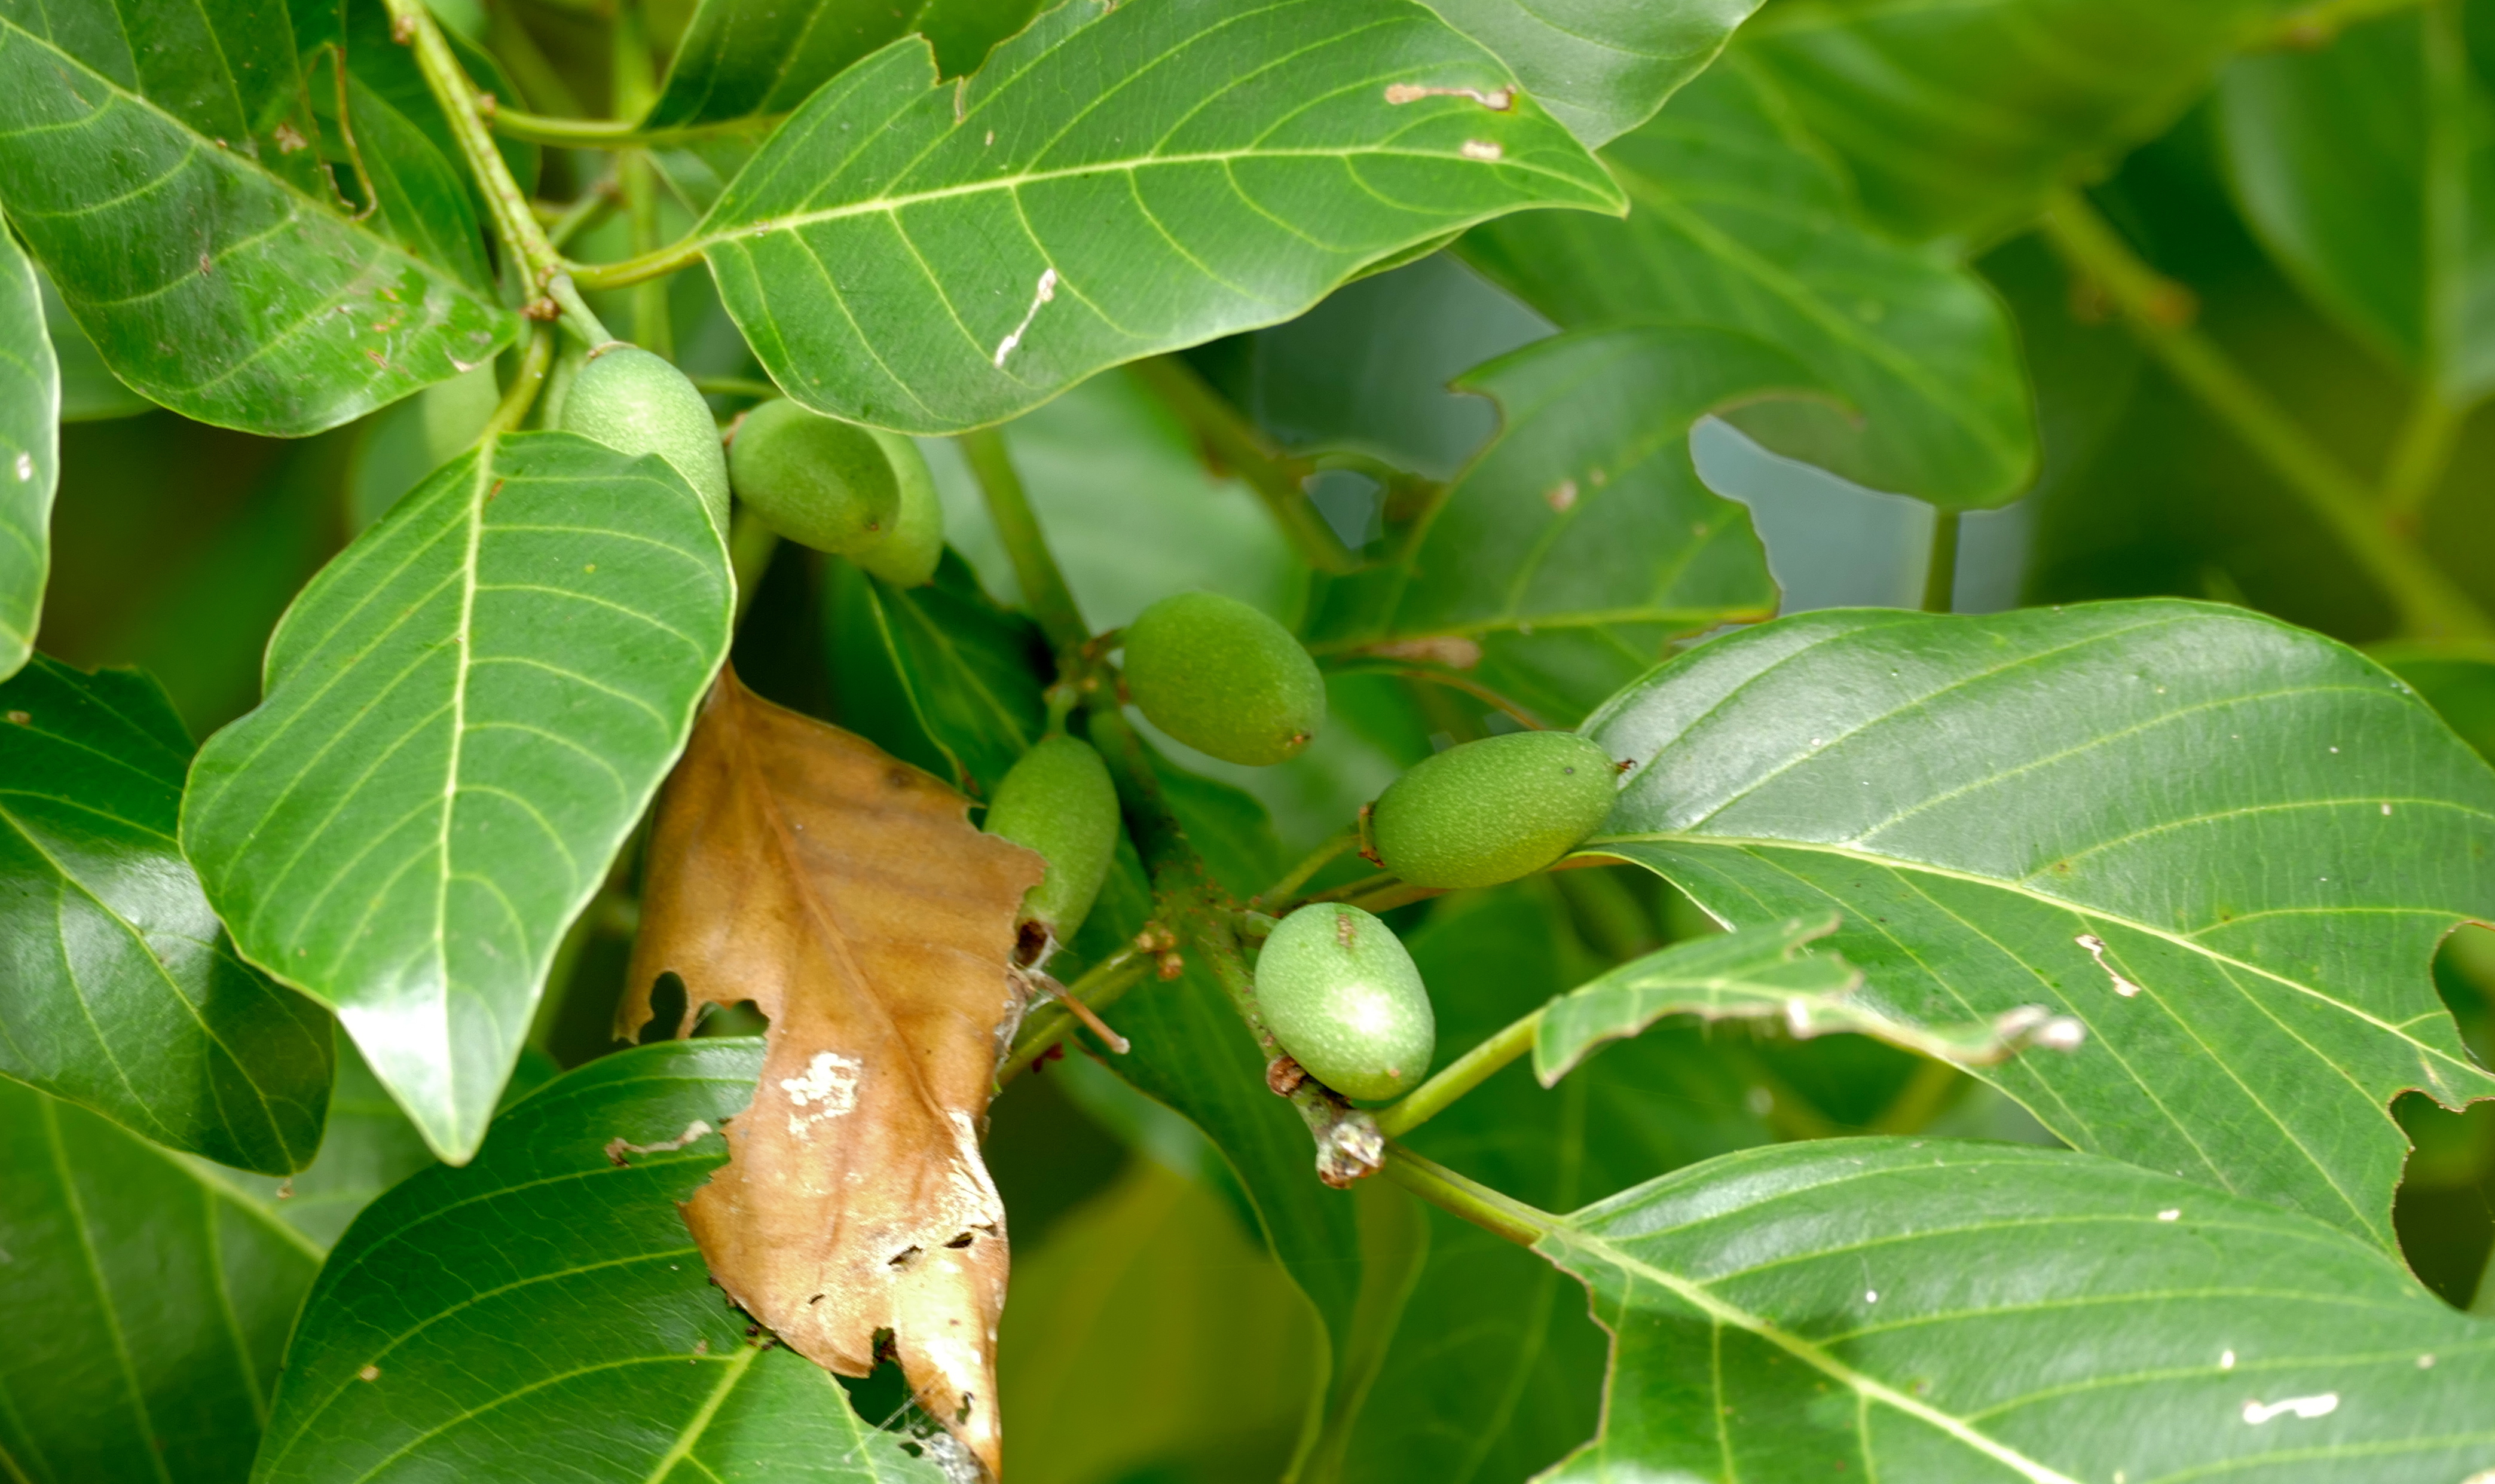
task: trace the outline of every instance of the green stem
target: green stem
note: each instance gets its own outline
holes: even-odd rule
[[[1353,830],[1344,832],[1325,842],[1304,858],[1279,880],[1250,900],[1256,903],[1278,907],[1285,903],[1320,870],[1346,851],[1357,847],[1360,841],[1359,831]]]
[[[502,158],[481,116],[478,96],[423,0],[385,0],[395,30],[408,37],[426,85],[447,119],[466,164],[485,196],[500,238],[525,270],[524,277],[534,290],[557,271],[560,259],[531,210],[528,200]]]
[[[2462,422],[2461,413],[2431,386],[2421,385],[2386,466],[2381,500],[2386,518],[2401,531],[2412,531],[2449,468]]]
[[[1400,1136],[1429,1121],[1531,1049],[1547,1007],[1539,1007],[1477,1044],[1402,1098],[1374,1114],[1381,1132],[1391,1138]]]
[[[580,337],[587,349],[594,353],[616,340],[581,296],[568,275],[558,271],[548,277],[544,284],[547,294],[558,306],[565,325]]]
[[[745,398],[760,401],[777,399],[783,395],[779,387],[768,382],[738,378],[717,377],[693,377],[692,381],[696,389],[707,394]]]
[[[2264,41],[2269,47],[2307,50],[2325,46],[2351,25],[2432,4],[2438,0],[2315,0],[2273,22]]]
[[[1528,1247],[1562,1227],[1560,1219],[1481,1185],[1399,1145],[1389,1144],[1381,1172],[1422,1198],[1506,1240]]]
[[[1186,425],[1213,458],[1250,486],[1303,560],[1323,572],[1343,573],[1361,566],[1359,556],[1347,549],[1307,495],[1304,481],[1314,469],[1307,460],[1286,456],[1185,361],[1171,355],[1136,361],[1130,368]]]
[[[574,237],[593,227],[617,205],[618,190],[614,177],[608,176],[599,181],[546,224],[545,229],[549,244],[559,252]]]
[[[991,427],[961,435],[959,441],[982,492],[986,507],[1014,569],[1026,603],[1052,649],[1062,655],[1082,646],[1091,634],[1071,593],[1047,545],[1001,434]]]
[[[545,381],[552,358],[554,333],[549,326],[539,325],[533,327],[512,383],[484,428],[482,438],[490,439],[517,428],[535,402]]]
[[[576,283],[585,288],[601,290],[630,286],[685,269],[701,261],[701,239],[690,235],[673,244],[628,259],[602,263],[568,263],[567,268]]]
[[[2398,613],[2402,630],[2416,637],[2495,637],[2495,626],[2469,596],[2387,523],[2371,492],[2261,389],[2207,337],[2190,326],[2189,295],[2150,268],[2102,217],[2074,192],[2060,194],[2045,220],[2048,236],[2070,265],[2108,291],[2148,352],[2324,522]]]
[[[1922,606],[1925,612],[1944,614],[1953,610],[1961,521],[1960,512],[1954,510],[1935,510]]]
[[[1114,954],[1063,989],[1063,998],[1077,1001],[1095,1012],[1109,1007],[1153,972],[1155,959],[1130,949]],[[1000,1086],[1035,1067],[1041,1059],[1082,1028],[1076,1016],[1059,1005],[1048,1005],[1035,1012],[1023,1027],[997,1076]]]
[[[498,108],[491,123],[496,133],[526,141],[564,147],[617,148],[647,142],[635,124],[628,120],[559,117],[510,108]]]

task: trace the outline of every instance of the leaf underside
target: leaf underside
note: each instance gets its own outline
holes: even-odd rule
[[[937,1484],[944,1475],[856,1417],[837,1382],[788,1349],[756,1345],[749,1321],[712,1285],[677,1207],[725,1157],[716,1131],[751,1098],[764,1056],[759,1040],[720,1038],[638,1048],[594,1062],[514,1105],[470,1166],[427,1169],[373,1203],[337,1246],[303,1308],[254,1479],[262,1483],[456,1477],[484,1484],[539,1484],[555,1477],[600,1484],[848,1484],[873,1480]]]
[[[89,1108],[156,1142],[246,1169],[281,1176],[309,1164],[322,1139],[332,1068],[330,1018],[316,1005],[276,985],[238,957],[177,847],[175,829],[191,742],[164,691],[139,671],[106,670],[90,676],[40,655],[0,693],[0,1072]]]
[[[1583,331],[1541,341],[1466,374],[1458,386],[1494,398],[1504,415],[1503,430],[1448,489],[1406,556],[1388,566],[1326,584],[1308,627],[1309,646],[1323,653],[1373,649],[1445,635],[1486,640],[1586,630],[1606,636],[1651,627],[1688,632],[1772,612],[1777,592],[1745,509],[1706,489],[1689,458],[1688,430],[1705,413],[1739,398],[1810,393],[1814,380],[1790,358],[1760,342],[1715,329],[1631,326]]]
[[[2495,1080],[2470,1061],[2425,970],[2443,934],[2495,902],[2495,775],[2392,675],[2332,641],[2235,608],[2148,601],[1953,619],[1876,609],[1802,614],[1703,646],[1615,699],[1586,728],[1617,756],[1639,760],[1611,818],[1586,849],[1648,865],[1736,925],[1836,910],[1845,922],[1829,943],[1866,974],[1864,997],[1890,1014],[1929,1024],[1990,1017],[2031,1002],[2082,1022],[2086,1042],[2070,1056],[2028,1056],[1981,1071],[2072,1145],[2291,1207],[2393,1250],[2389,1205],[2408,1146],[2386,1109],[2401,1089],[2420,1088],[2449,1106],[2495,1094]]]
[[[1523,213],[1481,226],[1463,239],[1463,258],[1565,327],[1646,321],[1709,325],[1754,335],[1789,353],[1848,405],[1780,402],[1730,412],[1730,418],[1778,451],[1830,469],[1856,482],[1953,508],[2001,505],[2028,491],[2038,455],[2031,395],[2008,316],[1977,273],[1927,250],[1898,244],[1860,224],[1845,182],[1795,127],[1771,85],[1738,55],[1710,70],[1650,123],[1612,143],[1603,157],[1633,203],[1626,220],[1556,212]]]
[[[1677,1172],[1573,1215],[1537,1249],[1591,1288],[1594,1314],[1616,1337],[1603,1435],[1551,1475],[1555,1480],[1862,1478],[2048,1484],[2214,1476],[2356,1484],[2470,1479],[2495,1462],[2495,1435],[2482,1401],[2495,1377],[2495,1332],[2447,1308],[2363,1241],[2286,1212],[2087,1155],[1950,1140],[1817,1140],[1740,1152]]]
[[[569,433],[510,435],[454,460],[405,498],[305,588],[271,639],[262,705],[207,741],[194,766],[181,825],[184,848],[245,956],[337,1010],[368,1061],[440,1156],[456,1163],[475,1150],[514,1060],[555,949],[675,757],[727,645],[732,586],[721,541],[695,494],[655,454],[636,460]]]
[[[1598,164],[1529,100],[1496,111],[1453,91],[1390,102],[1391,87],[1489,92],[1511,85],[1503,66],[1417,7],[1384,0],[1286,0],[1244,10],[1217,0],[1110,7],[1071,0],[999,47],[975,77],[938,88],[926,45],[908,38],[865,58],[816,92],[745,167],[696,230],[726,307],[774,379],[798,401],[842,417],[916,433],[953,432],[1012,417],[1107,366],[1293,316],[1364,267],[1498,213],[1540,204],[1618,210],[1617,195]]]

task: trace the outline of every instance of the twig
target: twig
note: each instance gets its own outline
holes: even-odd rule
[[[964,434],[958,439],[982,492],[988,511],[1016,572],[1027,604],[1052,649],[1061,654],[1080,649],[1091,634],[1063,574],[1051,555],[1001,435],[993,428]]]
[[[1267,907],[1278,908],[1287,903],[1294,894],[1324,867],[1360,843],[1359,831],[1344,832],[1326,841],[1304,858],[1280,879],[1251,899],[1253,903]]]
[[[2470,597],[2387,523],[2370,491],[2243,373],[2210,339],[2190,325],[2190,295],[2151,269],[2082,198],[2068,190],[2057,197],[2046,219],[2047,233],[2071,266],[2105,289],[2149,353],[2283,480],[2330,530],[2398,613],[2403,630],[2418,637],[2495,637],[2495,626]]]
[[[1303,560],[1323,572],[1341,573],[1358,569],[1361,559],[1346,547],[1307,495],[1304,481],[1315,467],[1307,460],[1284,455],[1186,362],[1170,355],[1133,362],[1131,371],[1186,423],[1208,453],[1222,467],[1239,476],[1257,495]]]

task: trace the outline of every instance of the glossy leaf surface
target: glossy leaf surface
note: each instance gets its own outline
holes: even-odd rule
[[[149,1139],[235,1166],[282,1176],[308,1163],[320,1144],[331,1075],[329,1016],[243,962],[219,923],[174,839],[191,741],[161,688],[137,670],[106,670],[90,675],[38,655],[0,691],[0,1072],[94,1110]]]
[[[1797,128],[1771,85],[1737,55],[1685,89],[1661,115],[1611,144],[1603,158],[1633,202],[1625,221],[1556,211],[1515,215],[1475,229],[1462,243],[1465,259],[1564,326],[1645,321],[1710,325],[1749,334],[1788,352],[1848,406],[1784,402],[1730,412],[1729,418],[1777,451],[1824,466],[1862,485],[1909,494],[1947,508],[1996,506],[2026,492],[2038,455],[2030,394],[2008,316],[1978,275],[1937,253],[1897,243],[1859,222],[1846,183]]]
[[[716,1129],[751,1099],[762,1060],[759,1040],[726,1038],[645,1047],[599,1060],[529,1097],[505,1117],[471,1166],[424,1171],[370,1206],[323,1266],[295,1331],[255,1480],[385,1480],[455,1475],[469,1480],[700,1481],[939,1480],[939,1471],[859,1420],[832,1377],[787,1349],[752,1343],[747,1320],[713,1288],[677,1208],[726,1157]]]
[[[1874,218],[1910,236],[1982,240],[2025,224],[2053,186],[2164,127],[2206,81],[2210,68],[2276,13],[2266,0],[1970,0],[1939,6],[1925,0],[1801,0],[1780,5],[1746,31],[1741,45],[1781,84],[1801,120],[1850,169]]]
[[[1309,643],[1322,653],[1404,645],[1420,639],[1654,625],[1689,630],[1772,613],[1777,593],[1744,509],[1707,490],[1689,458],[1688,430],[1705,413],[1737,399],[1808,391],[1813,381],[1801,367],[1764,343],[1718,331],[1637,326],[1583,331],[1534,344],[1467,374],[1458,385],[1496,399],[1505,420],[1501,434],[1449,488],[1402,561],[1326,585],[1308,627]]]
[[[2083,1022],[2086,1043],[2069,1056],[2028,1056],[1982,1072],[2070,1144],[2298,1210],[2390,1248],[2389,1207],[2407,1144],[2386,1110],[2397,1091],[2418,1087],[2449,1105],[2495,1094],[2495,1080],[2470,1061],[2425,970],[2449,926],[2495,904],[2495,775],[2393,676],[2328,640],[2237,609],[2155,601],[1953,619],[1876,609],[1804,614],[1703,646],[1614,699],[1586,729],[1637,767],[1591,849],[1661,871],[1720,918],[1739,924],[1834,909],[1845,922],[1829,943],[1864,972],[1866,1001],[1927,1025],[1992,1015],[2032,1002]]]
[[[1467,1221],[1432,1210],[1427,1260],[1399,1319],[1379,1376],[1354,1425],[1340,1476],[1344,1481],[1471,1479],[1478,1484],[1533,1477],[1595,1432],[1608,1343],[1568,1276]],[[1726,1052],[1724,1037],[1681,1023],[1614,1046],[1547,1091],[1523,1063],[1512,1065],[1403,1140],[1426,1155],[1545,1209],[1569,1209],[1676,1167],[1768,1138]],[[1443,899],[1407,942],[1432,992],[1444,1062],[1587,976],[1600,965],[1578,940],[1551,878]]]
[[[217,1180],[212,1174],[102,1118],[15,1083],[0,1082],[0,1295],[11,1337],[0,1348],[0,1469],[31,1484],[79,1484],[99,1480],[240,1481],[249,1468],[290,1324],[320,1262],[320,1249]]]
[[[2267,247],[2314,299],[2358,335],[2426,380],[2448,400],[2466,403],[2495,386],[2495,104],[2466,57],[2457,10],[2403,15],[2350,29],[2325,48],[2247,56],[2229,68],[2219,94],[2231,178],[2247,217]]]
[[[49,565],[49,514],[59,470],[57,427],[61,404],[60,374],[46,328],[41,290],[34,269],[13,237],[0,240],[0,682],[15,672],[31,656]]]
[[[1703,1021],[1737,1019],[1779,1021],[1795,1038],[1854,1032],[1893,1040],[1941,1060],[1977,1065],[2005,1059],[2018,1043],[2018,1019],[2000,1029],[1978,1024],[1928,1031],[1898,1024],[1852,998],[1863,982],[1862,974],[1835,953],[1809,953],[1806,945],[1834,932],[1840,920],[1832,912],[1758,925],[1679,943],[1617,967],[1555,999],[1544,1012],[1533,1043],[1533,1069],[1546,1087],[1556,1083],[1608,1042],[1635,1036],[1664,1018],[1689,1014]]]
[[[1039,8],[1039,0],[702,0],[675,52],[660,97],[642,120],[644,129],[662,130],[772,118],[799,108],[815,90],[853,63],[897,38],[914,33],[927,38],[946,77],[975,70],[989,48],[1026,23]]]
[[[1597,163],[1529,99],[1499,111],[1445,89],[1489,93],[1511,82],[1502,65],[1417,7],[1385,0],[1295,0],[1241,14],[1219,0],[1153,0],[1112,8],[1072,0],[998,48],[975,77],[939,89],[925,44],[907,39],[871,55],[813,95],[733,180],[695,233],[729,311],[777,383],[810,407],[853,420],[912,432],[950,432],[1002,419],[1044,401],[1100,368],[1295,315],[1360,269],[1504,211],[1543,205],[1618,210],[1617,195]]]
[[[1512,68],[1523,90],[1592,148],[1642,123],[1715,58],[1734,30],[1760,6],[1761,0],[1602,0],[1559,6],[1524,0],[1424,0],[1450,24],[1489,48]]]
[[[456,1162],[474,1151],[511,1066],[555,948],[675,757],[726,646],[732,587],[722,546],[696,495],[656,455],[634,460],[571,434],[512,435],[455,460],[409,494],[304,590],[270,641],[264,702],[202,748],[184,805],[183,845],[245,954],[336,1009],[374,1068],[441,1156]]]
[[[301,435],[328,428],[485,359],[513,336],[517,321],[448,269],[419,259],[345,215],[317,169],[316,131],[284,8],[225,3],[184,8],[158,0],[125,10],[89,1],[0,17],[0,188],[10,216],[116,375],[143,396],[200,420],[269,434]]]
[[[1660,1179],[1570,1216],[1537,1249],[1586,1281],[1617,1343],[1602,1437],[1554,1473],[1556,1480],[1870,1477],[2045,1484],[2220,1475],[2356,1484],[2468,1478],[2495,1463],[2495,1432],[2475,1401],[2495,1378],[2495,1335],[2440,1303],[2384,1254],[2341,1230],[2172,1178],[2073,1153],[1945,1140],[1864,1139],[1789,1144],[1738,1153]]]

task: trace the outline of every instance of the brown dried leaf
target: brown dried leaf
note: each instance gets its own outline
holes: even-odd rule
[[[917,1397],[996,1476],[1001,1446],[992,1358],[1008,1268],[1004,1213],[977,1150],[996,1065],[1022,1007],[1008,966],[1018,904],[1042,872],[1042,857],[971,827],[963,795],[860,738],[757,699],[730,672],[723,675],[662,796],[621,1033],[631,1036],[651,1018],[650,988],[670,971],[686,984],[685,1035],[699,1005],[751,1000],[771,1021],[756,1099],[727,1127],[731,1158],[686,1206],[686,1218],[718,1283],[793,1348],[836,1373],[862,1377],[876,1366],[878,1331],[886,1331]]]

